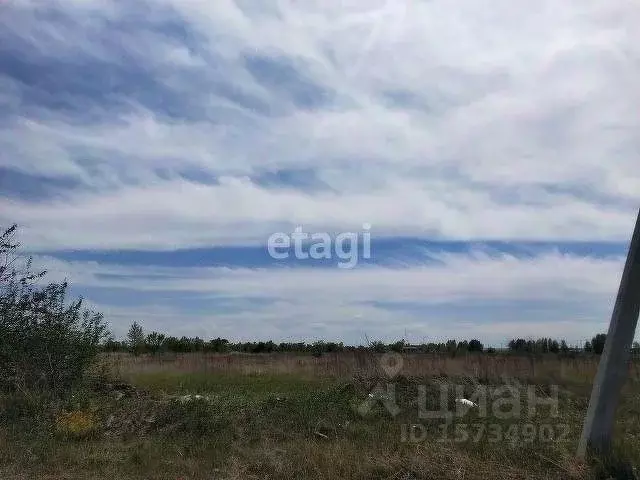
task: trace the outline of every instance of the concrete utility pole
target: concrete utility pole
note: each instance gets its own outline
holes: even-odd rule
[[[611,435],[614,423],[616,409],[622,387],[627,377],[630,352],[640,311],[640,212],[639,212],[631,242],[608,332],[605,345],[593,386],[590,401],[578,450],[578,457],[584,457],[589,450],[595,453],[606,453],[611,445]]]

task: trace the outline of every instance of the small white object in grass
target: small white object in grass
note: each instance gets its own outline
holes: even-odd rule
[[[197,394],[193,395],[188,394],[178,397],[178,400],[182,403],[191,402],[189,401],[196,400],[209,400],[209,398],[205,396]]]
[[[478,405],[472,401],[464,398],[460,398],[455,400],[456,403],[464,405],[468,407],[477,407]]]
[[[372,392],[374,393],[369,393],[368,396],[369,398],[373,398],[381,400],[385,400],[387,399],[387,395],[383,392]]]

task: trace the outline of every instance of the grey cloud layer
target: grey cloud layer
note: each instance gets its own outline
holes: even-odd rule
[[[52,279],[69,278],[74,284],[98,293],[117,288],[137,297],[173,299],[160,302],[156,300],[135,307],[102,302],[97,306],[108,314],[117,332],[122,333],[133,319],[140,318],[148,329],[162,329],[179,334],[226,335],[232,338],[284,338],[292,335],[298,338],[338,338],[353,342],[362,341],[364,334],[388,338],[401,337],[406,327],[415,338],[477,335],[488,341],[500,343],[509,335],[558,335],[577,341],[605,328],[623,262],[621,258],[595,259],[564,255],[551,252],[526,260],[507,255],[489,256],[481,253],[435,255],[441,262],[439,266],[418,264],[404,268],[374,267],[347,271],[332,269],[257,269],[150,267],[111,266],[88,262],[64,262],[51,258],[38,258],[38,262],[48,265]],[[194,300],[211,304],[210,313],[193,311],[183,305]],[[237,306],[230,312],[218,307],[230,304]]]
[[[632,1],[565,3],[539,2],[534,6],[503,0],[488,9],[473,1],[435,2],[279,2],[260,7],[252,2],[163,1],[130,3],[68,0],[49,5],[26,1],[3,6],[2,27],[2,123],[0,164],[23,172],[76,178],[87,190],[66,192],[56,205],[0,199],[0,221],[18,219],[28,227],[29,240],[39,246],[168,248],[261,241],[277,225],[310,222],[338,230],[369,222],[382,234],[409,234],[459,238],[626,239],[640,190],[637,168],[640,91],[638,12]],[[248,181],[264,169],[279,171],[308,168],[329,190],[281,192]],[[190,169],[227,182],[205,185],[185,181],[182,172]]]

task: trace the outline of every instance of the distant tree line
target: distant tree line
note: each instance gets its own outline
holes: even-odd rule
[[[558,340],[550,338],[530,339],[525,339],[519,338],[510,340],[508,344],[509,351],[532,353],[568,353],[571,349],[565,340]]]
[[[529,339],[512,339],[508,344],[509,351],[531,353],[566,353],[579,351],[583,351],[587,353],[594,353],[598,355],[603,353],[606,341],[606,334],[601,333],[594,336],[590,341],[586,341],[583,346],[578,348],[574,347],[570,348],[564,339],[559,341],[551,338]],[[634,342],[632,349],[632,353],[636,354],[640,354],[640,343]]]
[[[320,355],[327,353],[349,351],[370,351],[375,353],[396,352],[435,353],[455,355],[466,353],[481,353],[494,354],[499,351],[491,347],[487,348],[477,339],[459,341],[453,339],[443,342],[435,342],[412,345],[402,340],[391,343],[376,341],[370,342],[366,345],[352,346],[339,342],[317,341],[312,343],[298,342],[285,342],[277,343],[272,341],[240,342],[235,343],[223,338],[216,338],[207,340],[197,337],[181,337],[169,336],[155,331],[145,334],[139,323],[133,322],[125,340],[119,342],[111,337],[103,345],[103,350],[110,352],[130,352],[136,355],[146,353],[154,354],[167,352],[178,353],[226,353],[230,352],[257,353],[287,352]],[[583,352],[601,354],[606,340],[606,334],[598,334],[580,347],[570,347],[565,340],[558,340],[551,338],[527,339],[520,338],[509,340],[506,349],[499,350],[518,354],[565,354]],[[640,345],[636,341],[633,352],[640,354]]]
[[[211,353],[239,352],[246,353],[261,353],[286,352],[318,354],[347,351],[356,351],[365,350],[379,353],[392,352],[417,351],[431,353],[484,352],[484,345],[477,339],[460,341],[452,340],[441,343],[431,343],[419,345],[411,345],[402,340],[387,344],[379,341],[370,342],[366,345],[354,346],[346,345],[342,342],[318,341],[310,343],[300,342],[283,342],[277,343],[272,341],[240,342],[235,343],[223,338],[216,338],[209,340],[205,340],[199,337],[181,337],[169,336],[155,331],[145,334],[139,323],[135,322],[131,325],[125,340],[118,341],[111,337],[103,344],[103,350],[109,352],[130,352],[134,354],[171,352],[176,353],[194,353],[198,352]]]

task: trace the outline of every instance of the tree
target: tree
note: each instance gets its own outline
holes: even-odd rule
[[[370,342],[369,346],[372,351],[376,353],[386,353],[387,351],[387,346],[381,341],[372,341],[374,342]]]
[[[594,353],[599,355],[603,353],[605,344],[606,342],[606,334],[602,333],[600,333],[593,337],[591,341],[591,345]]]
[[[115,352],[126,351],[126,345],[123,345],[123,342],[120,342],[114,339],[113,336],[109,336],[102,345],[102,349],[106,352]]]
[[[219,337],[215,339],[212,339],[209,343],[209,350],[218,353],[226,352],[228,350],[228,346],[229,342],[227,339],[223,339]]]
[[[79,382],[99,351],[100,344],[108,333],[101,314],[84,308],[82,299],[67,301],[68,282],[41,284],[46,272],[33,272],[31,258],[24,258],[19,253],[20,244],[15,241],[17,226],[13,225],[0,234],[0,389],[7,391],[32,392],[40,394],[60,395],[68,391]]]
[[[468,351],[473,352],[481,352],[485,349],[483,345],[480,341],[476,339],[471,339],[473,340],[469,341],[468,347]]]
[[[509,350],[513,351],[520,352],[526,351],[527,347],[527,342],[525,339],[519,338],[518,339],[514,339],[510,340],[508,344]]]
[[[165,339],[165,335],[154,331],[146,336],[145,345],[148,350],[152,353],[157,353],[162,349]]]
[[[138,355],[143,352],[145,346],[144,337],[144,333],[142,327],[135,321],[131,326],[128,332],[127,336],[129,349],[134,355]]]

